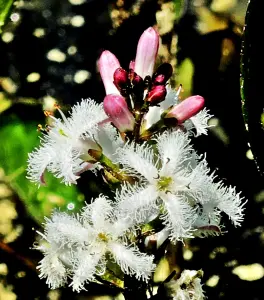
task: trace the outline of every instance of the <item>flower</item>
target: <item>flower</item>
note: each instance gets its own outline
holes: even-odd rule
[[[88,169],[94,168],[96,163],[88,154],[88,149],[102,150],[106,155],[113,156],[115,149],[120,143],[120,139],[116,131],[110,124],[104,123],[107,118],[101,105],[90,99],[86,99],[73,106],[70,116],[66,118],[62,111],[59,109],[62,119],[56,118],[49,114],[52,119],[53,123],[40,139],[40,146],[30,153],[28,159],[27,178],[36,183],[40,184],[44,183],[43,175],[46,169],[66,184],[76,183],[80,173]]]
[[[148,112],[144,118],[144,124],[142,128],[142,131],[149,128],[160,120],[162,114],[170,108],[171,110],[175,110],[180,103],[184,103],[185,100],[181,102],[179,100],[179,96],[181,88],[177,91],[172,90],[170,87],[167,87],[167,95],[164,101],[160,102],[158,106],[150,107]],[[196,136],[203,134],[207,134],[207,128],[211,126],[208,125],[208,120],[213,116],[208,113],[208,110],[204,108],[197,113],[193,116],[183,122],[182,126],[183,125],[185,129],[191,132],[194,128],[196,131]]]
[[[116,193],[116,199],[118,203],[118,216],[129,219],[138,224],[146,222],[151,212],[159,211],[159,218],[162,220],[166,230],[170,231],[170,238],[172,242],[192,237],[195,230],[201,226],[219,226],[221,212],[226,213],[234,224],[238,227],[243,219],[244,204],[241,197],[232,187],[224,187],[221,181],[216,184],[214,174],[209,175],[210,171],[207,166],[205,159],[201,160],[192,148],[190,142],[188,135],[180,130],[175,131],[168,131],[160,135],[154,140],[158,154],[147,144],[137,145],[133,143],[125,145],[119,152],[118,162],[123,165],[125,173],[138,178],[139,184],[134,186],[127,184],[122,187],[120,191]]]
[[[114,80],[114,73],[119,67],[120,69],[120,64],[118,60],[114,54],[107,50],[103,51],[99,59],[98,64],[99,71],[105,88],[106,94],[119,94],[118,90],[113,82]]]
[[[137,47],[137,51],[136,55],[134,71],[140,76],[144,79],[147,76],[152,76],[153,71],[157,54],[159,46],[159,36],[155,29],[151,27],[150,27],[144,31],[139,40]]]
[[[193,96],[188,98],[169,109],[166,115],[165,114],[165,118],[176,118],[178,123],[180,124],[198,113],[203,108],[204,104],[204,98],[200,96]]]
[[[132,131],[134,127],[135,121],[135,120],[132,114],[129,110],[126,101],[121,95],[112,94],[105,96],[103,104],[105,113],[108,115],[111,121],[120,132]]]
[[[178,280],[173,279],[167,283],[165,285],[166,290],[168,295],[173,296],[173,300],[202,300],[206,298],[203,291],[201,282],[201,278],[203,275],[203,271],[199,270],[200,271],[190,270],[184,270],[181,274],[180,278],[176,279]]]
[[[39,245],[37,248],[43,251],[45,256],[38,267],[42,278],[47,278],[47,282],[51,288],[56,288],[66,282],[68,277],[72,278],[70,285],[76,292],[84,289],[85,283],[95,280],[95,275],[104,275],[106,268],[106,259],[105,255],[120,266],[121,269],[124,273],[146,281],[154,270],[153,257],[140,252],[138,248],[133,244],[129,244],[127,239],[122,238],[124,231],[129,230],[128,226],[121,228],[117,222],[110,200],[101,195],[91,204],[84,207],[80,215],[75,216],[60,212],[54,212],[50,219],[46,218],[45,231],[41,236],[48,243],[49,249]]]

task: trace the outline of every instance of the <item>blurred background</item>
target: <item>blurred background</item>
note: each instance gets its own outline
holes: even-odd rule
[[[263,222],[264,184],[250,148],[248,132],[242,113],[240,89],[240,51],[247,4],[247,0],[176,0],[172,1],[136,0],[39,0],[23,1],[17,0],[11,10],[7,9],[5,16],[8,21],[2,26],[0,13],[1,36],[0,41],[0,300],[67,299],[118,299],[112,290],[93,284],[89,284],[89,292],[73,293],[67,288],[50,291],[44,280],[39,280],[36,265],[43,256],[32,248],[45,216],[49,216],[52,210],[58,207],[66,211],[77,211],[83,204],[108,188],[98,178],[88,172],[83,175],[76,186],[66,187],[49,175],[46,187],[39,188],[27,180],[25,171],[28,152],[38,145],[40,134],[37,130],[37,125],[47,123],[42,110],[53,110],[54,103],[59,103],[65,111],[83,98],[92,98],[99,102],[103,101],[104,89],[95,63],[103,50],[108,49],[118,57],[123,67],[127,68],[130,60],[135,57],[137,42],[142,32],[149,26],[156,26],[161,36],[161,45],[158,56],[158,63],[167,61],[173,65],[175,71],[171,81],[173,88],[183,84],[182,99],[194,94],[203,95],[207,107],[214,116],[210,121],[211,127],[208,135],[193,140],[198,153],[206,153],[209,164],[226,183],[236,186],[247,200],[245,220],[241,228],[233,228],[226,219],[227,233],[220,237],[193,240],[185,244],[174,258],[174,247],[169,248],[170,261],[163,259],[155,278],[156,282],[162,282],[173,269],[204,269],[203,284],[208,299],[263,299],[264,269],[264,239]],[[1,0],[0,7],[7,3],[14,2]]]

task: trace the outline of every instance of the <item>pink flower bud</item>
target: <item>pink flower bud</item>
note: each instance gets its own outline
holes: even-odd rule
[[[107,51],[103,51],[99,59],[98,64],[99,71],[105,88],[106,94],[119,93],[114,83],[113,82],[114,78],[113,77],[114,73],[120,66],[120,64],[118,60],[115,55],[110,52],[111,51],[105,50]]]
[[[134,128],[135,120],[132,114],[129,110],[125,99],[121,95],[115,94],[110,94],[105,97],[104,100],[103,104],[105,113],[108,115],[112,123],[118,128],[120,132],[132,131]]]
[[[113,78],[114,76],[114,83],[118,89],[118,90],[126,88],[128,83],[128,72],[122,68],[118,68],[114,73]]]
[[[174,106],[165,116],[165,118],[176,118],[179,124],[183,123],[186,120],[197,114],[204,106],[204,98],[198,95],[187,98],[187,99],[184,100],[177,105]]]
[[[158,50],[159,44],[159,36],[155,29],[151,27],[148,28],[148,29],[144,31],[140,38],[138,43],[136,56],[135,63],[135,72],[139,75],[144,79],[147,75],[152,76],[156,58]]]
[[[147,102],[151,103],[149,104],[151,105],[155,105],[164,100],[166,96],[167,90],[166,92],[166,87],[163,85],[156,85],[158,86],[154,86],[150,91],[147,96]]]

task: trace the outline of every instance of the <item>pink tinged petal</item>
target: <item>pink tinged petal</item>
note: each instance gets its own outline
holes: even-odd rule
[[[120,132],[132,131],[134,127],[135,121],[135,120],[132,114],[129,110],[125,99],[121,96],[117,94],[110,94],[112,95],[107,95],[104,99],[103,105],[104,107],[105,113],[108,115],[112,122]]]
[[[115,55],[110,52],[111,51],[105,50],[101,55],[98,62],[98,66],[101,77],[105,88],[106,94],[119,93],[118,90],[113,82],[114,80],[114,73],[120,66],[120,64],[118,60]]]
[[[183,123],[183,122],[197,114],[204,106],[204,98],[200,96],[196,95],[198,96],[193,96],[186,99],[177,105],[176,105],[166,114],[165,118],[176,118],[179,124]]]
[[[148,29],[144,31],[139,40],[137,48],[137,52],[135,62],[135,72],[139,75],[144,79],[147,75],[152,76],[156,58],[159,46],[159,36],[157,32],[154,28],[150,27]]]

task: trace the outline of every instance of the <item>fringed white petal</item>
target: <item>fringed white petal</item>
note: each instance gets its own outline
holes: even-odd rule
[[[217,207],[222,211],[227,214],[235,226],[240,226],[242,221],[244,220],[244,212],[246,201],[243,202],[243,197],[240,196],[240,193],[236,193],[236,191],[234,187],[225,187],[221,185],[218,190],[218,198],[219,203]]]
[[[204,109],[199,112],[199,113],[192,117],[184,123],[185,128],[188,130],[196,129],[196,136],[199,136],[203,134],[207,135],[207,129],[212,126],[209,126],[208,123],[209,119],[210,119],[214,116],[209,114],[208,110],[204,108]]]
[[[170,239],[174,244],[178,241],[183,241],[184,238],[192,238],[194,229],[193,228],[193,224],[196,218],[196,210],[191,207],[185,200],[183,197],[174,195],[170,193],[164,194],[162,197],[164,204],[164,210],[165,210],[164,214],[160,217],[163,221],[163,222],[166,227],[170,232]]]
[[[49,288],[54,289],[58,288],[64,285],[67,281],[68,270],[67,269],[62,262],[59,257],[59,256],[58,252],[51,248],[42,247],[42,249],[41,250],[39,246],[39,249],[44,252],[44,258],[40,261],[38,266],[37,267],[37,268],[40,272],[39,277],[42,278],[46,278],[46,282],[49,286]]]
[[[164,176],[175,173],[183,168],[186,164],[186,162],[190,162],[192,159],[192,154],[193,150],[191,144],[190,146],[190,141],[187,134],[181,131],[177,130],[178,131],[167,131],[159,136],[157,138],[157,146],[159,151],[159,155],[162,162],[162,168],[160,172],[160,176]]]
[[[192,196],[194,201],[197,203],[203,203],[209,202],[212,196],[212,192],[216,190],[215,189],[213,183],[213,182],[215,178],[216,177],[214,173],[209,174],[210,170],[206,161],[205,158],[201,161],[200,161],[190,174],[188,180],[189,180],[188,189],[188,194]]]
[[[99,129],[97,125],[107,117],[103,111],[102,104],[98,104],[94,101],[90,99],[86,99],[74,106],[71,113],[70,117],[66,118],[64,114],[59,110],[63,120],[50,116],[52,118],[53,122],[46,134],[41,137],[41,146],[30,154],[29,153],[28,168],[28,177],[32,182],[41,183],[43,177],[43,173],[46,169],[52,173],[64,183],[68,185],[73,183],[76,184],[76,180],[80,177],[76,174],[80,174],[84,170],[83,165],[85,162],[82,158],[83,154],[87,156],[87,152],[91,143],[95,144],[93,140]]]
[[[108,123],[101,126],[100,126],[96,136],[95,137],[95,138],[98,143],[102,148],[103,153],[114,162],[116,161],[116,156],[118,156],[118,152],[116,150],[124,145],[124,142],[120,136],[115,128],[109,123]]]
[[[125,171],[130,175],[138,176],[140,175],[152,183],[153,178],[157,177],[158,173],[155,162],[154,151],[145,143],[140,145],[133,143],[130,144],[126,144],[122,149],[118,149],[118,160],[124,167]]]
[[[137,279],[147,281],[151,275],[154,270],[155,266],[153,262],[154,257],[142,253],[134,246],[127,247],[121,244],[116,242],[109,243],[109,248],[116,263],[120,266],[122,271],[126,274],[131,276],[135,276]]]
[[[94,280],[94,276],[97,272],[97,267],[104,253],[99,252],[91,253],[90,251],[80,250],[75,252],[75,259],[74,263],[72,280],[71,284],[68,286],[72,286],[73,291],[81,292],[79,291],[84,290],[85,290],[85,283],[87,283]]]
[[[83,136],[93,139],[93,135],[97,133],[98,127],[98,123],[102,121],[107,118],[107,117],[103,109],[103,105],[96,103],[93,99],[87,98],[89,99],[81,99],[83,100],[72,107],[71,117],[69,119],[72,127],[71,128],[73,134],[80,137]]]
[[[47,239],[50,243],[55,242],[59,242],[63,245],[67,244],[72,245],[76,243],[81,244],[85,243],[88,238],[88,234],[86,229],[82,225],[76,218],[65,213],[55,211],[52,215],[50,219],[46,218],[45,229],[45,234]]]
[[[48,165],[55,159],[57,154],[54,150],[52,146],[48,144],[43,144],[38,148],[36,148],[33,152],[29,153],[27,164],[28,162],[27,173],[27,178],[31,181],[38,184],[38,185],[43,184],[44,184],[44,178],[43,180],[44,173]]]
[[[83,209],[81,214],[81,218],[85,226],[85,223],[87,223],[95,228],[99,231],[102,230],[107,230],[107,226],[110,220],[113,216],[113,208],[111,204],[111,202],[108,198],[101,194],[99,197],[94,200],[91,204],[87,204]]]
[[[154,186],[150,185],[145,187],[141,187],[137,185],[124,184],[121,188],[121,190],[116,192],[116,198],[117,204],[115,209],[115,213],[117,217],[116,231],[118,227],[121,233],[125,232],[127,229],[132,228],[137,225],[145,222],[149,218],[151,214],[157,212],[158,208],[156,202],[158,195],[158,193]]]

